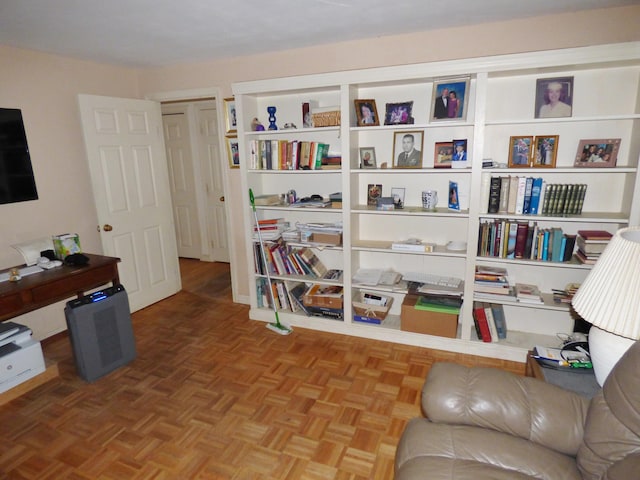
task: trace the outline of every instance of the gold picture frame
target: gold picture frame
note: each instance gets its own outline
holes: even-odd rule
[[[229,136],[225,138],[227,154],[230,168],[240,168],[239,146],[237,136]]]
[[[541,136],[536,136],[534,140],[534,146],[532,150],[532,166],[536,168],[555,168],[558,148],[559,136],[557,135],[543,135]]]
[[[229,97],[224,99],[225,126],[225,133],[228,134],[235,133],[237,130],[235,101],[234,97]]]
[[[357,126],[379,126],[379,119],[375,99],[358,99],[354,101],[357,120]]]

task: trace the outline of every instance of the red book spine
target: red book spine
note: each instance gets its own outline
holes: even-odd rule
[[[491,335],[483,304],[482,302],[474,302],[474,317],[478,325],[481,334],[481,338],[483,342],[491,342]]]

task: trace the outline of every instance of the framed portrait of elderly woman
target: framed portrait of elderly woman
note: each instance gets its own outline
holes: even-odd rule
[[[236,112],[235,101],[234,97],[224,98],[225,127],[226,134],[234,133],[237,131],[236,118]]]
[[[375,100],[371,99],[366,99],[364,100],[354,100],[355,107],[357,120],[357,126],[379,126],[379,119],[376,106]]]
[[[536,83],[535,118],[559,118],[572,116],[572,105],[574,77],[561,77],[538,79]]]

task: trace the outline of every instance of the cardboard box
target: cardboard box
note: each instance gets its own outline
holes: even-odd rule
[[[338,246],[342,244],[342,234],[335,232],[313,232],[311,236],[311,242],[327,244],[328,245],[333,245]]]
[[[431,335],[440,336],[451,338],[456,338],[457,333],[458,315],[454,314],[435,312],[423,310],[416,310],[414,307],[419,297],[415,295],[406,295],[401,308],[401,330]]]
[[[332,309],[343,309],[343,289],[341,286],[333,285],[322,285],[314,284],[303,296],[303,305],[310,307],[322,307]]]

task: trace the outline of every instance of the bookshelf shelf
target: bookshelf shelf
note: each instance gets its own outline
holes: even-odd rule
[[[585,279],[592,266],[577,261],[559,262],[477,256],[482,223],[507,221],[525,222],[543,229],[561,228],[569,236],[586,229],[603,229],[612,232],[625,226],[640,224],[640,41],[619,44],[328,73],[237,83],[233,85],[237,108],[241,182],[244,189],[252,188],[256,194],[282,194],[294,188],[298,197],[342,192],[342,208],[297,208],[282,205],[257,207],[259,218],[270,219],[285,216],[292,224],[341,220],[343,227],[343,247],[317,249],[318,256],[327,257],[327,266],[344,270],[344,318],[342,322],[283,312],[284,321],[307,328],[524,362],[528,351],[537,344],[553,346],[560,343],[556,334],[572,332],[574,321],[566,305],[555,304],[548,292],[542,305],[503,301],[508,333],[507,339],[489,343],[476,339],[473,315],[474,275],[477,264],[506,267],[513,283],[532,283],[545,293]],[[350,281],[359,268],[381,268],[401,273],[420,272],[463,278],[465,298],[459,318],[459,333],[455,339],[405,332],[400,328],[400,308],[404,291],[391,291],[394,301],[390,314],[381,326],[355,323],[350,300],[362,288]],[[516,215],[512,213],[486,213],[487,178],[496,177],[539,177],[549,184],[587,184],[581,215]],[[251,146],[265,139],[329,143],[331,152],[341,152],[341,168],[328,170],[251,170]],[[483,158],[507,166],[511,136],[559,136],[555,168],[482,168]],[[571,118],[534,119],[536,79],[574,76]],[[340,110],[340,126],[255,132],[249,130],[252,118],[265,118],[266,106],[276,106],[278,126],[287,122],[302,126],[302,104],[311,101],[321,108],[334,107]],[[430,120],[434,83],[454,79],[469,78],[465,119]],[[414,124],[358,127],[354,100],[375,99],[380,122],[387,103],[412,100]],[[616,167],[601,168],[573,167],[578,147],[583,139],[621,138]],[[422,131],[422,168],[392,168],[399,151],[398,132]],[[467,139],[467,168],[434,168],[436,143]],[[367,204],[368,185],[382,185],[382,196],[391,196],[392,188],[405,190],[404,209],[384,211]],[[253,250],[249,241],[246,249],[251,302],[250,318],[272,322],[272,311],[257,308]],[[409,238],[436,244],[434,252],[408,252],[391,250],[391,242]],[[360,169],[360,148],[375,148],[377,169]],[[436,211],[422,210],[421,191],[436,190],[440,199]],[[461,211],[447,209],[450,181],[457,182]],[[617,102],[601,101],[603,85],[615,82]],[[244,223],[247,239],[253,227],[253,216],[246,197]],[[467,246],[463,251],[448,251],[445,246],[454,241]],[[317,279],[302,277],[306,283],[320,283]],[[285,281],[291,277],[273,277]]]

